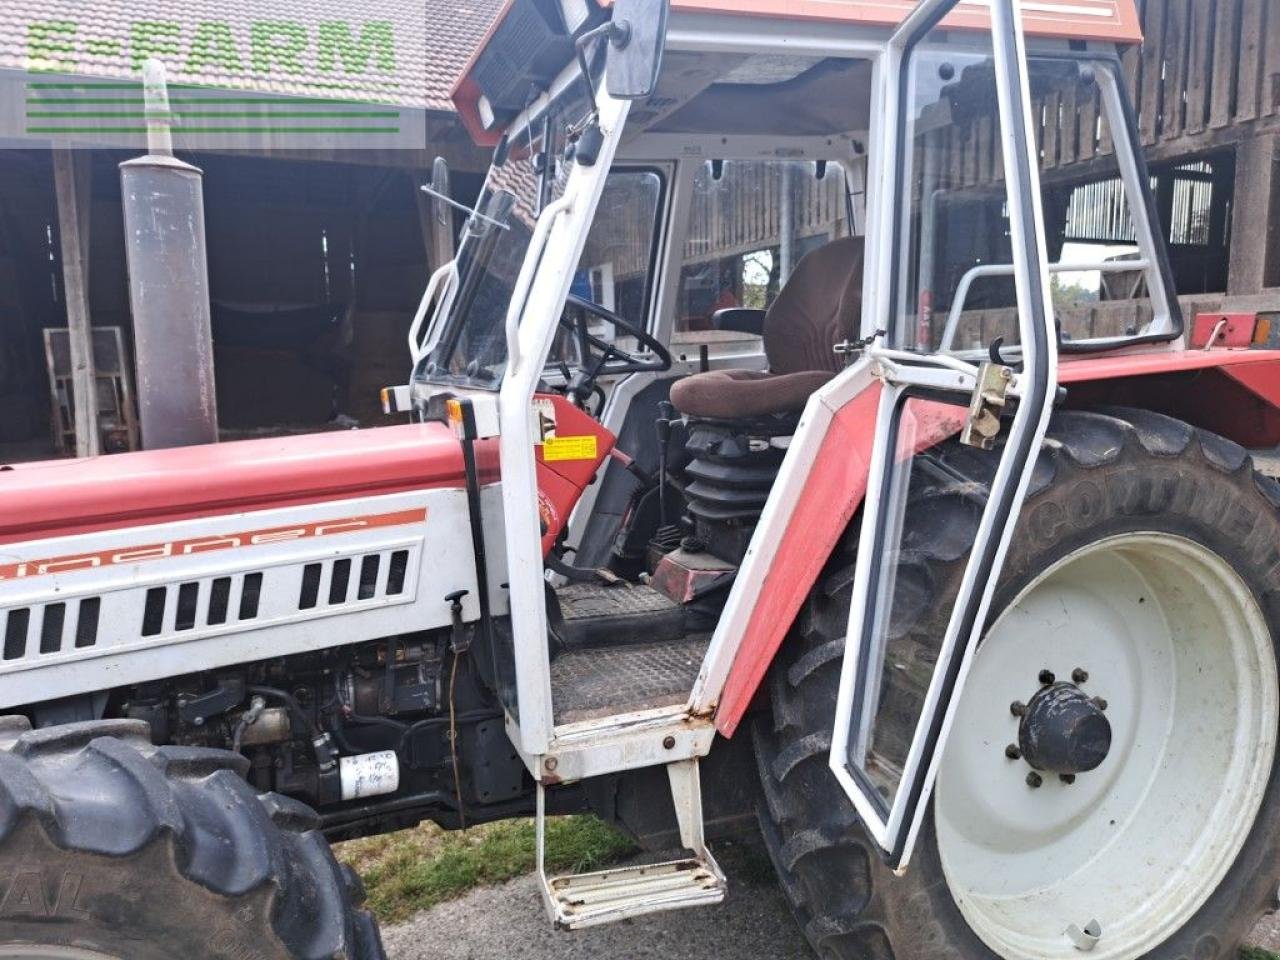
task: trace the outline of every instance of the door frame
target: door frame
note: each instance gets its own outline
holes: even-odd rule
[[[876,276],[883,282],[869,321],[876,339],[867,354],[879,361],[878,374],[887,386],[881,396],[862,527],[829,765],[893,869],[905,868],[918,836],[939,763],[1047,426],[1056,392],[1057,342],[1047,274],[1038,169],[1032,131],[1025,44],[1016,0],[991,0],[991,42],[1002,127],[1002,144],[1024,368],[1009,384],[1018,404],[979,527],[893,803],[885,803],[863,772],[847,762],[850,746],[865,729],[865,718],[875,712],[866,695],[880,677],[872,676],[879,608],[875,598],[882,578],[886,547],[886,482],[894,465],[895,426],[904,398],[917,388],[948,389],[964,400],[964,363],[949,357],[900,351],[877,331],[892,330],[899,277],[908,238],[898,207],[908,188],[906,164],[898,162],[899,144],[906,141],[910,54],[953,8],[957,0],[924,0],[890,39],[883,89],[885,107],[896,122],[884,124],[888,135],[877,151],[876,171],[888,202],[878,206],[879,235],[891,238],[876,257]]]

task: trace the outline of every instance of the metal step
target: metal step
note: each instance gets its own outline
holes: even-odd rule
[[[667,764],[683,844],[693,856],[665,862],[548,878],[545,872],[545,788],[540,782],[537,789],[537,865],[548,915],[557,929],[581,929],[656,912],[721,903],[727,892],[726,878],[704,843],[698,761],[694,759]]]
[[[560,929],[579,929],[655,912],[720,903],[724,899],[727,888],[724,876],[708,852],[702,856],[649,865],[626,867],[599,872],[550,878],[548,882],[555,926]]]

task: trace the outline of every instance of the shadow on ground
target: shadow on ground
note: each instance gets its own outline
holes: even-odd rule
[[[784,902],[765,856],[753,848],[727,845],[716,851],[729,879],[729,896],[722,906],[656,914],[608,926],[567,933],[554,933],[545,917],[536,879],[528,875],[497,886],[476,889],[463,897],[423,911],[408,922],[383,928],[390,960],[583,960],[587,958],[616,957],[644,960],[814,960]],[[1280,914],[1264,918],[1250,939],[1260,946],[1280,951]]]

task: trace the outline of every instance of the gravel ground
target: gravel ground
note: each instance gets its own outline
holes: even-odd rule
[[[771,878],[762,870],[758,855],[727,850],[716,852],[729,878],[729,893],[723,905],[646,916],[635,920],[574,932],[553,932],[546,918],[535,878],[529,875],[495,887],[478,889],[464,897],[426,910],[405,924],[385,927],[383,933],[390,960],[577,960],[610,956],[638,960],[677,960],[712,957],[718,960],[814,960]]]
[[[635,920],[573,933],[554,933],[546,919],[534,876],[526,876],[495,887],[477,889],[463,898],[428,909],[406,923],[383,928],[390,960],[582,960],[610,956],[638,960],[696,960],[712,956],[719,960],[814,960],[759,855],[726,849],[719,857],[729,877],[729,894],[724,905],[648,916]],[[1250,940],[1257,945],[1280,951],[1280,915],[1270,915],[1259,923]]]

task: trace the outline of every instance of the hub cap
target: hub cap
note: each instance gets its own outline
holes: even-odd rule
[[[1054,682],[1045,686],[1035,694],[1022,712],[1018,728],[1018,742],[1020,755],[1036,770],[1069,775],[1095,770],[1106,758],[1111,745],[1112,731],[1101,705],[1073,683]]]
[[[1075,958],[1090,944],[1092,960],[1129,960],[1142,956],[1181,928],[1221,883],[1253,825],[1269,779],[1277,732],[1277,682],[1274,649],[1266,623],[1249,589],[1225,562],[1202,546],[1166,534],[1140,533],[1099,541],[1056,563],[1026,589],[991,628],[974,662],[940,769],[934,804],[943,871],[960,910],[980,938],[1003,958]]]

